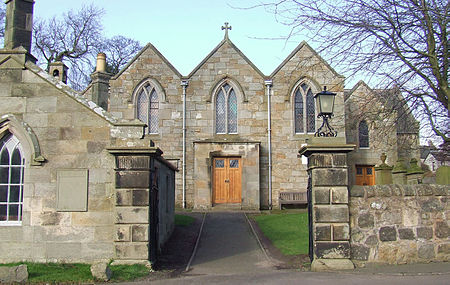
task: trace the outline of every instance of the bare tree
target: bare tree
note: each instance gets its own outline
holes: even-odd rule
[[[450,133],[449,118],[449,99],[450,91],[448,83],[449,62],[448,53],[448,34],[450,2],[446,0],[344,0],[340,1],[318,0],[281,0],[260,4],[275,15],[278,21],[291,27],[290,38],[307,33],[311,41],[319,45],[319,52],[325,55],[333,65],[337,66],[350,76],[357,74],[371,75],[379,84],[378,88],[399,90],[416,117],[430,132],[448,142]]]
[[[100,51],[105,53],[107,57],[108,69],[107,71],[112,74],[117,74],[135,55],[142,47],[138,41],[122,36],[118,35],[108,39],[104,39],[102,48]]]
[[[0,4],[0,44],[3,44],[4,38],[5,27],[6,11],[6,7],[4,3],[2,1]]]
[[[110,39],[104,37],[102,33],[103,27],[101,23],[104,10],[91,5],[82,7],[78,12],[71,11],[62,15],[62,17],[54,17],[49,20],[37,20],[34,25],[33,31],[34,41],[34,50],[39,58],[44,60],[47,67],[51,63],[57,61],[63,61],[70,67],[69,78],[69,83],[75,90],[82,90],[90,83],[90,75],[95,69],[96,56],[98,52],[102,52],[106,53],[108,61],[108,72],[115,74],[132,58],[137,51],[141,49],[139,42],[122,36],[115,36]]]
[[[33,49],[39,59],[44,60],[47,67],[51,63],[57,61],[65,61],[70,68],[69,77],[69,81],[73,88],[79,90],[86,86],[90,80],[89,75],[85,72],[88,70],[92,71],[96,50],[103,43],[98,40],[102,38],[102,28],[101,20],[104,13],[103,9],[91,5],[89,6],[84,6],[77,12],[71,11],[65,13],[60,17],[54,17],[48,20],[40,19],[36,20],[33,27],[33,34],[34,44]]]

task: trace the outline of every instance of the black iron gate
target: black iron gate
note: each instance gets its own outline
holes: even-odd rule
[[[314,245],[313,240],[314,242],[313,235],[313,216],[312,189],[312,180],[311,173],[309,170],[308,175],[307,198],[308,206],[308,219],[309,239],[309,254],[310,260],[312,263],[314,256]]]
[[[150,176],[151,178],[150,184],[151,186],[149,190],[150,203],[149,216],[150,223],[149,225],[150,229],[149,248],[149,259],[152,265],[157,263],[159,246],[158,247],[159,234],[159,230],[158,232],[159,225],[158,223],[159,219],[158,215],[159,211],[158,204],[159,206],[158,183],[158,173],[156,169],[153,169]]]

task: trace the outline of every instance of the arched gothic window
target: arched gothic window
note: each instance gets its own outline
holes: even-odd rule
[[[294,115],[295,133],[304,133],[306,129],[307,133],[315,133],[315,111],[314,96],[312,90],[305,82],[296,89],[294,99]]]
[[[20,224],[22,220],[23,194],[24,165],[25,163],[21,144],[15,136],[9,133],[0,139],[0,225],[5,223],[10,224],[16,223]]]
[[[151,84],[147,82],[138,90],[136,102],[137,108],[136,113],[136,117],[148,125],[148,134],[157,134],[159,131],[159,99],[158,94],[155,88]]]
[[[229,133],[233,134],[237,133],[237,120],[238,122],[237,113],[237,99],[236,94],[233,88],[227,83],[225,83],[220,87],[216,96],[215,104],[216,116],[215,118],[216,122],[216,133],[221,134]]]
[[[359,147],[362,148],[369,148],[369,131],[367,122],[364,120],[362,120],[359,124],[358,130],[359,138]]]

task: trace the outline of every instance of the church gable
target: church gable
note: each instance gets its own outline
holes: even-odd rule
[[[280,84],[288,86],[291,92],[295,85],[301,78],[307,78],[314,85],[321,90],[321,85],[328,86],[328,89],[333,89],[331,86],[338,85],[343,86],[344,77],[336,72],[323,58],[304,41],[299,44],[283,62],[272,72],[271,77]],[[288,92],[285,99],[289,100],[290,93]],[[334,91],[338,91],[339,88],[335,88]]]
[[[189,74],[188,78],[193,84],[195,95],[200,96],[206,102],[212,102],[214,99],[214,93],[221,83],[228,81],[235,86],[239,93],[242,102],[249,102],[263,95],[264,82],[264,75],[227,37]]]
[[[126,66],[115,76],[110,81],[110,99],[109,110],[114,114],[119,117],[127,119],[132,119],[137,118],[137,94],[142,86],[149,84],[158,90],[159,102],[166,104],[176,104],[181,102],[179,96],[181,89],[180,83],[182,76],[170,63],[150,42],[141,52],[136,55],[130,63]]]

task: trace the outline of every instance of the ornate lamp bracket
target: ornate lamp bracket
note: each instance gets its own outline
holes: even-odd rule
[[[318,115],[319,119],[321,117],[323,118],[323,122],[320,128],[318,129],[314,135],[316,137],[336,137],[337,135],[337,131],[332,127],[331,126],[328,121],[332,116],[332,114],[320,114]]]

